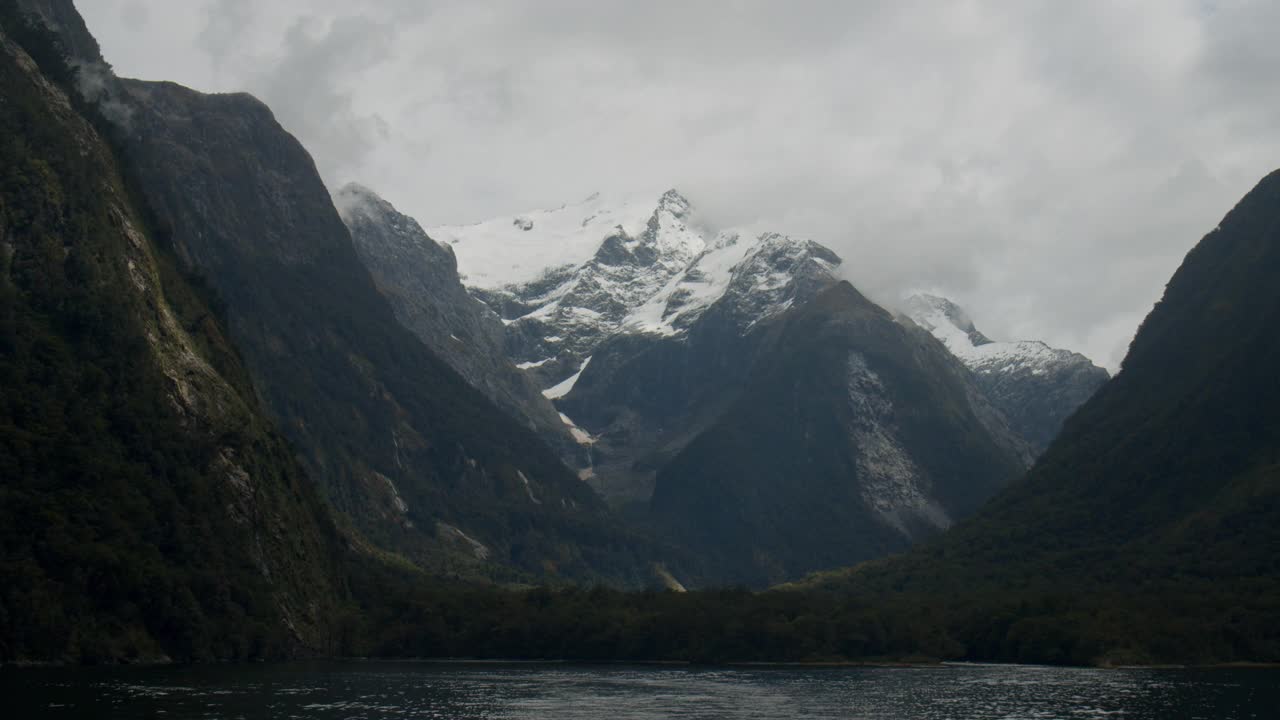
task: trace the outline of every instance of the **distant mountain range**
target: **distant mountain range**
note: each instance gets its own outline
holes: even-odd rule
[[[971,365],[963,349],[938,346],[906,318],[895,320],[853,291],[838,293],[840,257],[820,244],[771,232],[709,229],[691,201],[673,189],[648,202],[591,197],[580,203],[462,226],[438,227],[425,233],[366,189],[350,187],[338,194],[340,204],[383,209],[347,220],[375,276],[397,273],[403,280],[381,282],[396,297],[409,285],[437,288],[423,306],[472,308],[458,293],[453,271],[489,309],[486,332],[491,339],[500,320],[506,331],[505,359],[536,380],[586,454],[565,454],[585,480],[628,515],[694,552],[697,578],[705,581],[766,583],[899,550],[963,517],[1025,466],[1056,425],[1107,376],[1081,356],[1047,349],[1041,343],[996,344],[1017,361]],[[789,392],[791,408],[825,408],[831,386],[849,383],[849,360],[814,366],[832,343],[851,354],[884,331],[900,346],[875,359],[882,375],[936,390],[888,399],[883,385],[850,386],[852,412],[835,408],[820,421],[833,428],[820,443],[771,426],[775,418],[798,419],[776,410],[757,417],[751,405],[779,403],[777,392]],[[834,330],[818,346],[797,330],[785,335],[778,327],[797,325],[819,308]],[[391,238],[411,226],[416,247],[430,247],[410,261]],[[470,331],[456,324],[431,332],[447,348]],[[754,424],[720,440],[728,425],[748,416]],[[916,318],[946,344],[948,337],[922,312]],[[914,431],[902,428],[931,415],[940,423]],[[919,353],[931,353],[930,369],[920,372]],[[846,319],[876,317],[871,325]],[[481,375],[484,364],[466,363]],[[773,464],[769,477],[755,475]]]

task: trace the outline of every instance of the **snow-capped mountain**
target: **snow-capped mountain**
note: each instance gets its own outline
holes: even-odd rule
[[[652,201],[627,200],[608,202],[597,194],[583,202],[547,211],[536,211],[470,225],[432,228],[429,234],[454,250],[463,282],[502,317],[507,327],[508,350],[521,367],[539,376],[550,397],[563,397],[589,361],[595,348],[615,334],[680,336],[707,310],[724,297],[734,297],[743,328],[789,307],[796,293],[828,282],[840,259],[823,246],[773,233],[715,232],[700,221],[691,203],[675,189]]]
[[[595,463],[582,474],[610,498],[647,503],[656,471],[655,458],[679,451],[700,425],[696,419],[710,416],[750,366],[744,337],[757,325],[810,298],[834,281],[840,258],[820,244],[775,233],[743,230],[715,231],[702,222],[690,201],[673,189],[647,203],[636,201],[609,202],[596,195],[575,205],[492,220],[474,225],[435,228],[429,232],[457,254],[460,274],[473,293],[501,315],[506,326],[508,350],[522,368],[539,378],[545,395],[559,405],[576,438],[590,447]]]
[[[1057,434],[1066,418],[1088,399],[1109,377],[1109,373],[1079,353],[1053,348],[1040,341],[994,342],[979,331],[965,310],[946,298],[925,294],[915,294],[904,300],[903,313],[913,322],[934,335],[977,376],[978,382],[993,404],[1006,415],[1015,431],[1022,435],[1037,453],[1042,452]]]
[[[711,307],[723,299],[733,306],[735,319],[741,331],[792,306],[798,297],[811,296],[815,290],[833,281],[835,269],[842,263],[837,255],[820,244],[775,233],[765,233],[745,240],[740,231],[728,231],[718,235],[708,248],[686,269],[634,311],[620,325],[624,332],[673,336],[684,334]]]
[[[453,347],[455,339],[504,332],[506,353],[558,410],[558,418],[588,459],[578,475],[615,505],[655,522],[706,561],[699,574],[719,582],[771,581],[900,549],[959,518],[1023,467],[1030,454],[961,363],[915,325],[903,326],[837,277],[842,258],[817,242],[754,229],[717,230],[702,221],[691,202],[674,190],[641,202],[590,198],[580,204],[430,231],[431,240],[411,221],[357,189],[339,196],[352,231],[363,257],[400,317],[433,346]],[[787,540],[807,522],[840,543],[821,547]],[[458,322],[476,318],[475,302],[460,291],[462,284],[490,308],[483,333]],[[839,509],[817,519],[807,507],[821,497],[838,499]],[[741,517],[700,507],[716,498],[750,511]],[[493,367],[476,364],[468,378],[482,389]],[[704,515],[724,531],[710,538],[696,520]],[[363,220],[352,204],[374,209]],[[773,509],[757,505],[762,497],[772,497]],[[737,459],[754,457],[750,473]],[[491,341],[486,354],[501,354]]]

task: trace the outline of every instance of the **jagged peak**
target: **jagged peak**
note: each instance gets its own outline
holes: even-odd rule
[[[1073,351],[1055,348],[1040,340],[993,341],[980,332],[964,308],[944,297],[927,293],[915,293],[903,300],[903,313],[911,321],[932,334],[966,365],[976,370],[1017,367],[1042,367],[1054,364],[1094,364],[1086,357]]]
[[[946,297],[925,293],[916,293],[907,297],[904,302],[904,308],[907,314],[919,324],[928,324],[931,331],[938,318],[944,319],[957,329],[967,334],[980,333],[966,310]]]
[[[661,197],[658,202],[658,211],[664,210],[672,214],[681,219],[685,219],[693,209],[692,203],[681,193],[676,189],[673,188],[666,191]]]

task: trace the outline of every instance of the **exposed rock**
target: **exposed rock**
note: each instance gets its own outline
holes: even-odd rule
[[[415,220],[402,214],[368,188],[351,183],[334,195],[338,210],[350,230],[357,253],[370,272],[379,291],[387,298],[398,320],[472,385],[481,391],[501,409],[541,435],[548,443],[577,464],[582,460],[580,449],[549,400],[543,396],[532,378],[514,366],[506,354],[504,326],[496,313],[467,292],[459,279],[454,251],[430,239]]]
[[[1016,438],[989,424],[970,375],[933,337],[899,324],[845,282],[827,286],[812,300],[764,322],[752,333],[754,362],[741,386],[721,415],[659,470],[652,503],[653,518],[703,558],[703,577],[722,582],[775,583],[816,570],[844,566],[899,551],[963,518],[1023,470],[1023,446]]]

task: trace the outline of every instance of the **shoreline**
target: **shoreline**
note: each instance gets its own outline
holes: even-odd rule
[[[20,661],[0,663],[0,672],[14,672],[48,670],[107,670],[216,667],[321,663],[377,664],[412,664],[454,666],[534,666],[539,665],[569,667],[673,667],[707,669],[769,670],[808,669],[959,669],[970,667],[1105,670],[1201,670],[1280,669],[1280,662],[1239,661],[1205,664],[1181,664],[1171,663],[1147,664],[1050,665],[975,661],[903,660],[730,661],[706,663],[683,660],[625,660],[470,658],[462,657],[440,658],[371,657],[304,657],[278,660],[218,661],[183,663],[164,658],[147,659],[138,662],[90,665],[56,661]]]

